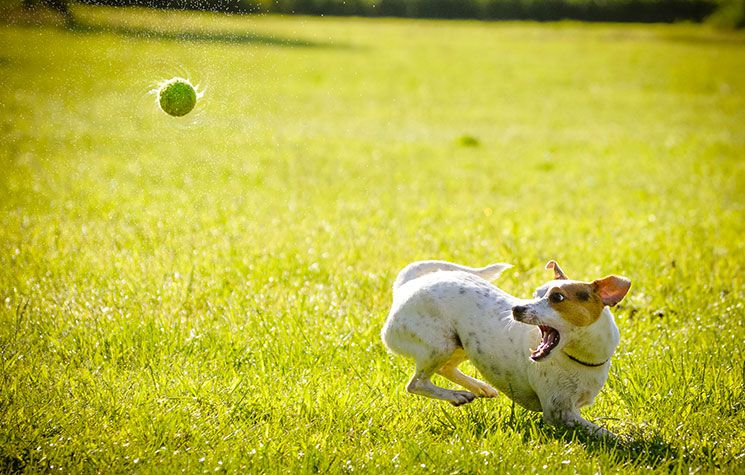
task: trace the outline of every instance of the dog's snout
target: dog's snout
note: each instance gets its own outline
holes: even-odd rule
[[[519,320],[523,317],[524,317],[527,311],[527,307],[518,305],[513,307],[512,310],[513,317],[517,320]]]

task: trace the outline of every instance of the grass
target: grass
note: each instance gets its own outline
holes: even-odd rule
[[[0,220],[0,472],[277,472],[452,473],[735,472],[745,463],[745,273],[745,218],[745,36],[688,25],[663,26],[450,22],[215,15],[77,7],[74,28],[24,24],[13,17],[0,27]],[[386,352],[379,339],[395,275],[407,262],[436,257],[477,266],[501,260],[516,265],[499,280],[503,289],[524,297],[549,277],[541,266],[554,257],[573,278],[589,279],[612,273],[630,276],[634,284],[629,296],[615,311],[623,337],[606,387],[584,415],[627,439],[619,445],[592,442],[555,430],[503,397],[456,408],[405,393],[412,363]],[[203,101],[183,120],[164,115],[148,91],[158,80],[183,74],[207,89]]]

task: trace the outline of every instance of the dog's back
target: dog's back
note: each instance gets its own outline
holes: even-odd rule
[[[498,263],[480,268],[474,268],[460,265],[444,261],[432,260],[420,261],[410,264],[400,271],[393,285],[394,294],[397,289],[406,283],[417,278],[427,274],[439,271],[460,271],[476,275],[487,280],[492,280],[498,277],[503,271],[512,267],[512,265],[504,263]]]
[[[408,356],[414,356],[407,351],[410,344],[403,345],[398,342],[404,335],[394,335],[392,331],[409,335],[420,332],[430,333],[433,328],[436,333],[447,333],[446,337],[455,341],[459,338],[446,328],[452,329],[452,324],[444,321],[431,321],[440,313],[434,300],[439,292],[433,286],[444,288],[451,286],[459,286],[458,281],[470,278],[487,283],[481,279],[493,279],[512,266],[504,263],[499,263],[480,268],[472,268],[443,261],[431,260],[414,262],[400,271],[393,285],[393,302],[391,310],[381,333],[382,338],[387,347],[393,351]],[[421,317],[431,317],[422,322]],[[413,298],[412,294],[417,294],[418,298]],[[430,308],[422,309],[422,305]],[[459,287],[465,288],[465,284]],[[459,347],[461,342],[457,341]]]

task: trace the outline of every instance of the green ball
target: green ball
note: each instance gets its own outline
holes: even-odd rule
[[[175,78],[163,84],[158,93],[160,106],[163,111],[172,116],[180,117],[186,115],[195,107],[197,100],[197,94],[195,88],[187,80],[179,78]]]

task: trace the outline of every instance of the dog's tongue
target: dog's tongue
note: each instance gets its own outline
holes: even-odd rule
[[[552,349],[558,345],[560,338],[558,331],[549,326],[539,325],[542,335],[542,340],[538,348],[532,351],[530,356],[532,360],[537,361],[542,359],[549,355]]]

